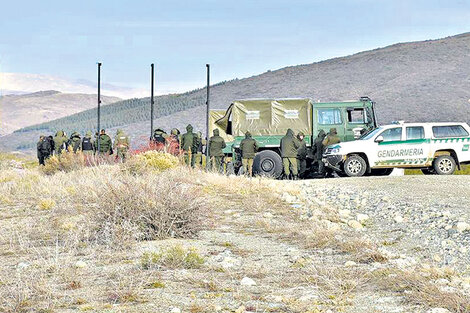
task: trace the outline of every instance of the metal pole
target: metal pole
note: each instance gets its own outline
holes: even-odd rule
[[[206,139],[207,137],[206,144],[206,169],[209,170],[210,168],[209,144],[209,135],[210,137],[209,130],[209,126],[210,106],[210,64],[206,64],[207,72],[207,77],[206,98],[206,104],[207,108],[206,117]]]
[[[97,142],[98,140],[97,149],[98,154],[100,151],[100,139],[99,141],[100,133],[100,106],[101,102],[100,93],[101,75],[100,75],[102,63],[97,63],[98,65],[98,100],[97,119],[97,125],[98,133]]]
[[[152,62],[151,67],[151,108],[151,118],[150,116],[151,121],[150,126],[151,130],[150,137],[152,139],[154,127],[153,122],[154,124],[154,65]]]

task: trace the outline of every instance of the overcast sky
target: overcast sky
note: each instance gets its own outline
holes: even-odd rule
[[[288,0],[246,1],[211,1],[207,0],[187,1],[125,1],[121,0],[39,1],[0,1],[0,72],[48,74],[73,79],[96,81],[96,61],[103,62],[103,78],[105,82],[123,86],[145,88],[149,85],[149,63],[157,63],[157,83],[166,88],[181,91],[205,85],[205,63],[211,63],[213,82],[244,77],[287,66],[313,62],[406,41],[433,39],[470,31],[470,0],[344,0],[304,1]]]

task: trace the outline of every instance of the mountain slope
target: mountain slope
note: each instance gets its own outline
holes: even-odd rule
[[[0,97],[0,135],[4,135],[20,128],[35,124],[46,122],[55,119],[85,110],[90,108],[96,106],[97,99],[96,95],[88,94],[66,94],[50,90],[21,95],[8,95]],[[113,103],[122,99],[114,97],[109,97],[103,96],[101,101],[105,104]]]
[[[310,64],[288,67],[244,79],[237,79],[215,85],[211,89],[211,103],[214,108],[226,108],[234,99],[258,97],[309,97],[319,101],[326,101],[356,99],[363,95],[367,95],[377,102],[378,122],[383,123],[401,119],[409,121],[469,121],[470,111],[470,42],[470,32],[455,36],[442,39],[398,44],[353,55]],[[134,122],[131,133],[135,138],[146,134],[149,116],[149,99],[135,100],[133,110]],[[203,106],[205,90],[201,89],[177,96],[180,103],[192,103],[187,108],[194,108],[198,103]],[[107,127],[118,127],[129,124],[126,110],[110,109]],[[203,120],[205,112],[202,106],[187,120],[167,118],[170,124],[180,128],[189,122]],[[74,124],[74,116],[57,122],[48,123],[47,127],[40,125],[23,131],[39,130],[54,131],[54,124],[65,127]],[[160,112],[159,117],[173,112],[170,111]],[[10,140],[18,140],[18,136],[12,136]],[[90,114],[90,121],[97,118]],[[140,122],[142,127],[136,127]]]

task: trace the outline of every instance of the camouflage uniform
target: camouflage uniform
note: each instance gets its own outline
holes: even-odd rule
[[[77,132],[73,132],[69,140],[69,145],[73,150],[74,153],[76,153],[81,150],[81,138],[79,133]]]
[[[196,134],[193,133],[193,128],[189,123],[186,128],[187,132],[182,136],[181,141],[181,147],[183,151],[185,164],[190,165],[192,160],[192,154],[193,144],[195,140]]]
[[[98,153],[102,155],[108,155],[112,154],[112,141],[109,135],[106,134],[103,129],[97,140],[98,141],[99,141],[99,149]],[[98,143],[96,143],[97,144],[98,146]]]
[[[294,136],[294,132],[290,129],[288,129],[286,134],[281,140],[280,144],[281,152],[281,156],[283,161],[284,171],[286,177],[290,177],[292,171],[293,179],[297,179],[298,174],[297,157],[297,150],[300,145],[298,141]]]
[[[60,130],[61,131],[58,131],[53,139],[54,143],[54,148],[55,148],[54,152],[56,155],[60,155],[62,152],[63,151],[67,149],[67,144],[68,140],[66,136],[64,131]]]
[[[212,169],[215,171],[218,171],[223,172],[223,168],[222,165],[224,154],[223,150],[226,146],[224,139],[219,135],[219,130],[214,128],[213,132],[213,136],[209,139],[208,147],[209,151],[209,155]]]
[[[252,138],[251,134],[248,130],[245,134],[245,139],[243,139],[240,143],[240,147],[242,160],[242,164],[244,171],[244,173],[249,175],[250,176],[254,175],[253,174],[253,161],[257,151],[258,151],[258,145],[255,139]]]
[[[307,163],[307,148],[306,143],[304,140],[304,135],[301,131],[297,136],[297,140],[299,141],[299,145],[300,145],[297,152],[298,172],[300,177],[303,177],[306,171]]]
[[[314,143],[313,151],[314,155],[314,163],[318,163],[318,171],[321,175],[324,171],[324,165],[322,161],[323,149],[324,151],[323,142],[324,138],[325,139],[326,135],[324,130],[320,130],[318,136],[315,138]]]
[[[171,154],[177,156],[180,154],[180,146],[179,131],[175,128],[173,129],[172,129],[170,134],[171,135],[166,138],[166,151]]]
[[[196,136],[197,140],[193,143],[193,146],[195,153],[192,154],[194,161],[192,159],[192,166],[201,167],[202,165],[203,146],[205,145],[205,140],[202,139],[202,134],[201,132],[197,132]]]
[[[45,165],[45,160],[50,157],[50,155],[51,149],[49,140],[45,136],[41,135],[39,140],[37,144],[37,156],[39,161],[39,165]]]
[[[114,147],[117,152],[117,157],[119,161],[124,162],[126,160],[127,156],[130,146],[130,141],[128,136],[120,129],[118,129],[116,133],[116,136],[114,142]]]

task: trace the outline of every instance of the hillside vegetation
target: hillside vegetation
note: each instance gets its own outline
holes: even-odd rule
[[[62,93],[52,90],[33,93],[17,95],[8,95],[0,97],[0,136],[10,133],[20,128],[53,120],[79,112],[96,106],[97,99],[96,95],[90,94],[78,94]],[[122,99],[115,97],[102,96],[102,102],[104,105],[112,103]]]
[[[234,99],[267,97],[272,98],[295,97],[310,97],[317,101],[328,101],[354,99],[367,95],[377,102],[377,113],[380,124],[395,120],[418,121],[468,121],[470,114],[470,90],[468,86],[470,82],[470,60],[467,56],[470,52],[470,32],[444,39],[396,44],[391,46],[315,63],[288,67],[271,71],[245,79],[236,79],[218,84],[211,88],[211,103],[214,108],[226,108]],[[104,127],[120,127],[132,124],[131,134],[134,138],[143,136],[149,122],[149,98],[116,103],[106,108],[103,115]],[[10,149],[25,145],[29,132],[37,138],[38,130],[52,132],[58,128],[73,130],[83,130],[95,127],[96,116],[95,111],[91,110],[83,113],[41,125],[36,125],[22,130],[17,134],[0,139],[0,146]],[[157,116],[167,116],[173,127],[183,128],[186,124],[195,120],[203,120],[205,112],[203,107],[193,112],[190,119],[172,118],[171,114],[204,105],[205,101],[205,89],[200,89],[185,94],[160,97],[156,102],[160,103]]]

